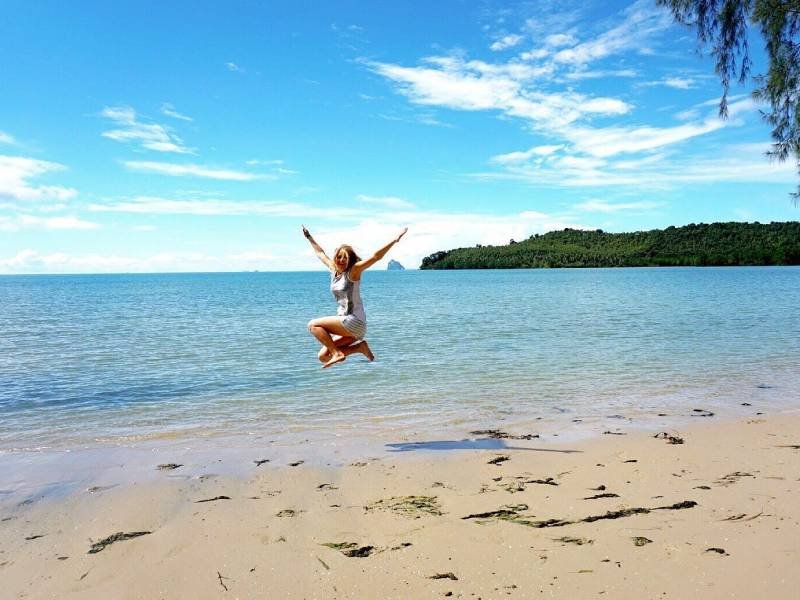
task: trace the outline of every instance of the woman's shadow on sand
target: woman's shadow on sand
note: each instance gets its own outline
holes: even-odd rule
[[[386,446],[389,452],[402,452],[431,450],[436,451],[461,450],[521,450],[541,452],[570,453],[578,453],[583,451],[578,450],[537,448],[508,445],[503,439],[489,438],[480,438],[478,439],[448,440],[442,440],[415,442],[387,443]]]

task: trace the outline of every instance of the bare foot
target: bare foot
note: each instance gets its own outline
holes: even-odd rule
[[[375,358],[366,340],[362,340],[359,345],[359,350],[371,363]]]
[[[346,355],[341,352],[336,352],[321,368],[327,368],[333,365],[346,359]]]

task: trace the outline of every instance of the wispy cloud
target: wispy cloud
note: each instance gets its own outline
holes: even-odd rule
[[[399,261],[406,267],[416,268],[424,257],[439,250],[472,246],[476,244],[489,245],[507,244],[511,238],[519,241],[533,234],[564,228],[596,229],[576,220],[574,216],[549,214],[534,210],[526,210],[507,214],[425,211],[394,211],[371,216],[345,228],[327,229],[315,233],[315,237],[324,248],[333,247],[341,243],[351,243],[363,257],[384,245],[404,227],[409,226],[409,232],[384,261],[392,258]],[[315,259],[311,253],[307,252],[308,266],[313,268]]]
[[[186,147],[181,139],[166,127],[156,123],[144,123],[138,120],[136,111],[129,106],[105,107],[100,115],[113,121],[119,128],[103,132],[101,136],[124,143],[132,142],[139,144],[142,148],[160,152],[187,154],[193,153],[192,149]]]
[[[164,115],[172,117],[176,119],[193,122],[193,118],[178,112],[175,108],[171,103],[163,103],[161,107],[161,111]]]
[[[55,200],[62,201],[75,197],[78,192],[74,189],[61,186],[47,185],[34,185],[28,180],[53,172],[63,171],[67,168],[57,163],[23,157],[0,155],[0,199],[31,201]]]
[[[268,179],[276,179],[280,176],[285,175],[295,175],[299,173],[297,170],[286,168],[284,165],[285,161],[281,159],[267,160],[251,159],[244,162],[249,166],[267,166],[270,170],[268,174],[266,174]]]
[[[549,35],[544,39],[544,44],[549,47],[556,48],[566,46],[572,46],[579,42],[577,38],[571,34],[558,33]]]
[[[17,144],[15,140],[11,135],[6,133],[2,131],[0,131],[0,143],[11,145]]]
[[[642,201],[622,203],[613,203],[598,199],[591,199],[575,205],[574,209],[582,212],[599,213],[613,213],[622,211],[631,212],[647,212],[664,206],[664,202]]]
[[[594,38],[558,52],[553,56],[553,60],[558,63],[574,65],[584,65],[603,58],[631,50],[640,50],[646,47],[646,42],[656,33],[669,28],[672,24],[672,19],[669,12],[655,6],[648,0],[639,0],[624,11],[625,17],[624,21],[620,24]]]
[[[228,70],[232,72],[243,73],[245,73],[245,69],[233,62],[226,62],[225,65]]]
[[[16,231],[24,229],[67,230],[88,230],[100,228],[100,224],[72,216],[42,217],[22,214],[12,217],[4,216],[0,216],[0,230],[9,231]]]
[[[222,169],[218,169],[200,165],[167,163],[151,161],[124,161],[123,163],[128,169],[156,173],[171,176],[191,176],[221,180],[242,181],[248,181],[260,179],[274,179],[275,175],[265,174],[258,174]]]
[[[667,189],[684,184],[698,184],[728,182],[756,182],[765,184],[788,183],[797,181],[794,165],[787,163],[769,163],[763,155],[768,145],[752,145],[748,144],[718,149],[713,154],[713,158],[685,156],[669,157],[663,154],[647,154],[640,158],[619,160],[612,157],[600,157],[565,155],[559,152],[530,162],[503,165],[503,171],[476,173],[472,177],[485,180],[510,180],[527,182],[534,186],[564,188],[587,187],[629,187],[633,189]]]
[[[526,151],[520,151],[497,155],[491,157],[490,161],[499,164],[507,164],[524,162],[536,157],[543,157],[551,154],[563,148],[563,145],[543,145],[533,147]]]
[[[360,194],[355,198],[359,201],[368,204],[376,205],[394,209],[410,209],[414,208],[414,205],[406,200],[392,196],[373,196]]]
[[[201,253],[178,253],[166,252],[140,257],[105,254],[75,254],[64,252],[43,253],[30,249],[25,249],[8,258],[0,258],[0,271],[18,273],[58,273],[133,272],[202,271],[218,270],[224,263],[219,258]]]
[[[694,78],[673,76],[674,77],[665,77],[659,80],[646,82],[642,82],[637,84],[638,87],[654,87],[661,86],[676,89],[688,90],[697,87],[697,82]]]
[[[590,97],[571,91],[557,93],[540,91],[536,86],[540,78],[553,72],[549,66],[538,67],[521,63],[510,63],[495,65],[476,60],[466,61],[458,57],[430,57],[424,60],[429,66],[407,67],[386,63],[367,63],[375,72],[396,83],[399,91],[416,104],[441,106],[466,111],[497,110],[509,116],[526,119],[538,126],[567,125],[587,115],[618,115],[627,113],[632,107],[622,100],[604,97]]]
[[[365,214],[363,210],[349,209],[345,207],[323,208],[307,204],[282,201],[246,201],[213,199],[191,200],[141,196],[131,200],[112,202],[102,204],[96,203],[90,205],[89,209],[94,212],[111,212],[149,214],[177,214],[207,216],[241,216],[254,215],[297,218],[306,217],[315,217],[333,219],[353,218]]]
[[[496,41],[489,46],[492,51],[502,51],[516,46],[524,39],[523,36],[516,34],[509,34],[511,35],[506,35]]]
[[[596,79],[614,77],[619,77],[632,78],[637,76],[638,74],[635,70],[631,69],[604,70],[578,70],[569,72],[564,75],[564,78],[568,80],[575,81],[587,79]]]
[[[670,127],[636,126],[613,126],[604,128],[576,127],[562,130],[562,135],[572,143],[572,148],[579,152],[600,157],[607,157],[622,153],[632,153],[650,150],[673,144],[718,130],[728,126],[740,124],[736,117],[756,109],[752,99],[744,99],[731,104],[729,110],[730,119],[726,121],[719,118],[715,112],[708,114],[704,120],[692,122]]]
[[[453,126],[448,123],[440,121],[432,114],[427,112],[411,112],[407,115],[380,113],[376,116],[384,120],[400,122],[404,123],[421,124],[431,126],[452,128]]]

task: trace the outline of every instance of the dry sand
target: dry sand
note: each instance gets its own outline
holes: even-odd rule
[[[289,466],[287,459],[275,457],[261,466],[252,465],[250,478],[201,477],[203,472],[185,466],[157,473],[157,481],[123,482],[109,489],[81,490],[64,499],[47,499],[22,505],[9,499],[0,504],[0,598],[295,598],[320,599],[447,598],[798,598],[800,594],[800,416],[784,415],[729,421],[703,419],[670,434],[684,439],[682,445],[639,431],[566,445],[538,440],[505,439],[503,450],[412,451],[336,468]],[[149,533],[112,542],[89,554],[92,545],[118,533]],[[496,511],[495,516],[466,517]]]

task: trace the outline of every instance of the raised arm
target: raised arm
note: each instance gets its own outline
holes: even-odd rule
[[[301,226],[304,237],[308,240],[315,252],[317,256],[326,266],[330,270],[334,270],[334,265],[330,258],[326,255],[324,251],[317,243],[313,238],[310,233],[305,227],[306,226]]]
[[[350,277],[355,280],[359,279],[363,271],[370,267],[384,257],[389,250],[404,236],[408,229],[406,226],[399,235],[383,247],[376,251],[372,257],[359,261],[352,267]]]

